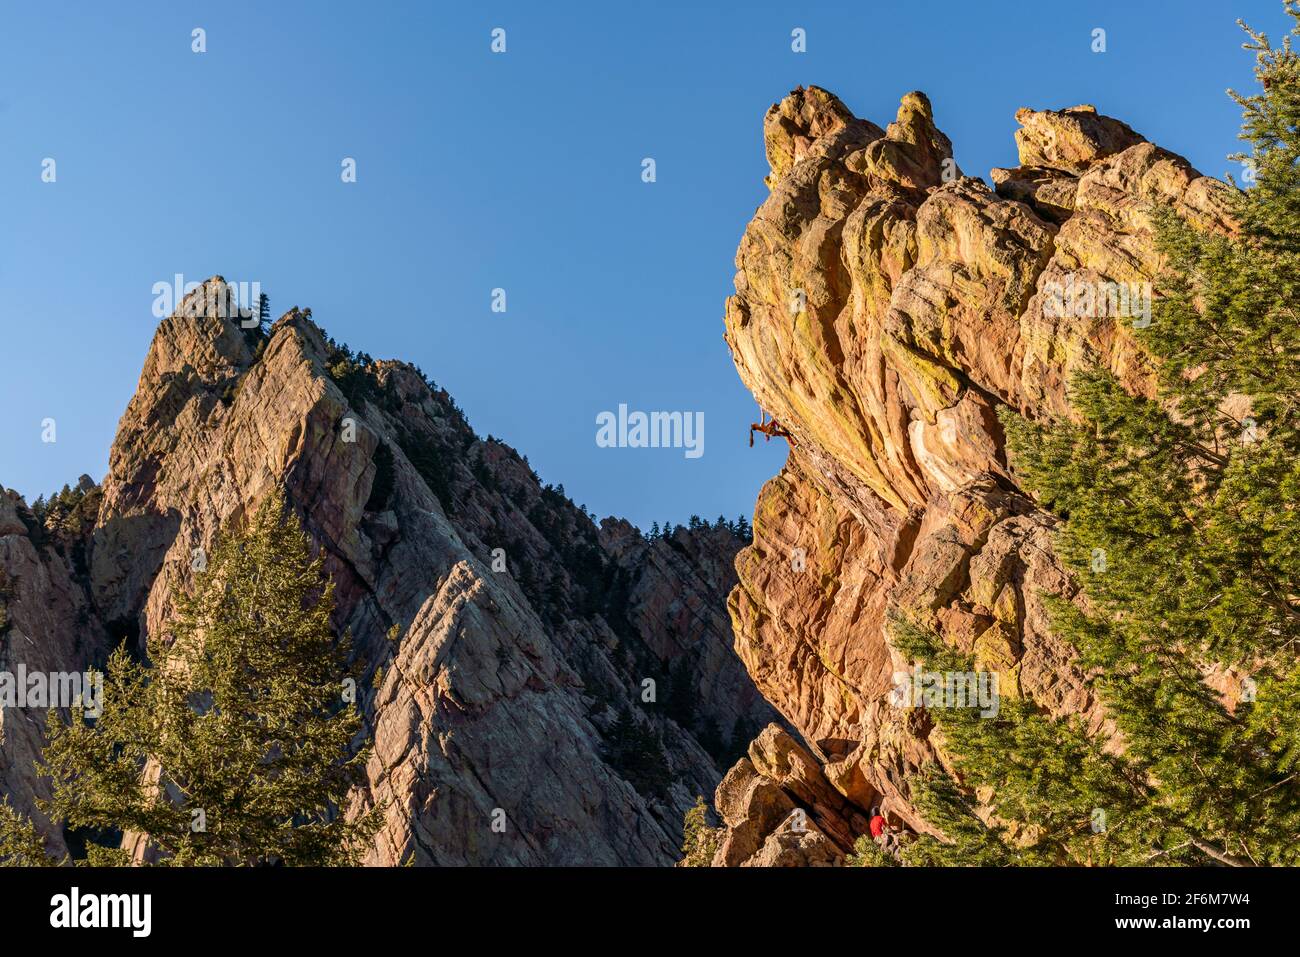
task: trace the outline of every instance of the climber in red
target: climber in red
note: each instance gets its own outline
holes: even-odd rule
[[[886,819],[880,812],[879,806],[872,809],[872,815],[869,822],[869,829],[872,839],[878,843],[888,830],[888,823]]]

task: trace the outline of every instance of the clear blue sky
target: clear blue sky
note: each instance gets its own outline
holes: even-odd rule
[[[86,473],[102,479],[117,421],[133,390],[154,326],[152,284],[173,277],[260,280],[276,312],[307,305],[332,336],[372,355],[413,361],[454,395],[479,433],[501,436],[581,504],[640,523],[751,512],[758,487],[781,466],[784,443],[746,447],[755,405],[737,378],[722,338],[723,298],[731,291],[736,243],[765,191],[761,123],[766,108],[798,84],[832,89],[857,113],[885,125],[905,91],[925,89],[966,173],[1013,164],[1016,107],[1060,108],[1088,101],[1216,176],[1228,171],[1240,115],[1223,90],[1251,83],[1236,16],[1277,35],[1288,23],[1277,0],[1183,0],[1179,2],[866,2],[679,4],[543,4],[171,2],[4,3],[0,8],[0,409],[0,483],[34,498]],[[595,416],[624,402],[634,409],[703,410],[706,454],[689,460],[680,451],[597,448]],[[507,314],[489,311],[492,288],[507,289]],[[505,55],[488,50],[493,27],[508,31]],[[340,161],[356,158],[358,183],[340,182]],[[792,28],[807,30],[808,53],[790,52]],[[56,418],[58,442],[41,443],[41,419]],[[1107,30],[1107,53],[1090,52],[1093,27]],[[40,182],[43,158],[57,160],[57,183]],[[657,183],[641,182],[642,158],[657,160]],[[207,30],[207,53],[191,53],[193,28]]]

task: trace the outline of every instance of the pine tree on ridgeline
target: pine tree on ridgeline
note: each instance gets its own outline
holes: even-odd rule
[[[1154,211],[1159,249],[1166,258],[1151,325],[1134,335],[1158,366],[1155,399],[1130,396],[1106,370],[1091,368],[1071,381],[1076,421],[1043,424],[1004,414],[1011,463],[1023,485],[1061,520],[1057,549],[1084,590],[1087,608],[1052,599],[1053,628],[1074,646],[1122,746],[1110,749],[1076,717],[1056,721],[1025,701],[1005,699],[993,721],[961,708],[932,711],[953,760],[956,780],[933,768],[913,787],[916,804],[946,840],[922,836],[903,852],[908,864],[1300,865],[1300,455],[1300,161],[1300,55],[1249,30],[1261,93],[1234,97],[1243,109],[1244,162],[1253,173],[1254,187],[1232,194],[1240,233],[1232,238],[1204,231],[1165,208]],[[933,670],[969,670],[970,661],[907,622],[895,621],[894,642]],[[1234,693],[1222,696],[1206,676],[1227,674]],[[1294,36],[1300,36],[1300,6],[1287,2]]]

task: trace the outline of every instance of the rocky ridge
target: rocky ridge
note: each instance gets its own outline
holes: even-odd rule
[[[350,633],[360,669],[359,702],[375,744],[365,786],[355,792],[350,812],[386,802],[385,821],[366,864],[669,864],[679,856],[682,815],[697,794],[710,793],[737,747],[776,715],[757,693],[733,652],[724,596],[736,581],[731,561],[743,543],[727,528],[680,529],[652,541],[626,523],[608,518],[599,527],[558,488],[543,485],[524,459],[502,442],[477,436],[450,398],[410,365],[358,356],[328,340],[305,311],[292,310],[266,330],[243,330],[213,308],[227,295],[224,280],[214,276],[160,324],[119,429],[91,520],[64,547],[36,541],[32,511],[13,494],[0,501],[0,564],[13,587],[5,597],[9,626],[0,642],[0,663],[52,670],[81,670],[121,641],[141,654],[148,636],[165,634],[178,590],[192,587],[194,550],[210,548],[218,529],[240,522],[273,486],[281,486],[322,554],[336,586],[336,628]],[[26,811],[42,792],[31,765],[41,736],[18,709],[5,710],[0,790]],[[62,850],[64,835],[47,828],[51,851]]]
[[[1151,208],[1166,204],[1203,228],[1230,231],[1225,186],[1091,106],[1017,112],[1019,167],[992,170],[992,186],[962,173],[923,93],[908,93],[887,129],[855,117],[834,94],[813,86],[796,90],[769,111],[764,122],[769,194],[746,229],[736,256],[735,294],[726,301],[726,339],[741,379],[790,437],[789,460],[759,493],[753,543],[736,558],[740,581],[728,599],[738,652],[758,687],[803,738],[806,747],[774,728],[759,737],[718,788],[714,802],[725,828],[715,865],[837,862],[865,830],[865,813],[878,803],[893,823],[921,832],[928,828],[909,801],[909,778],[925,762],[945,759],[923,712],[889,705],[894,675],[911,667],[891,645],[888,616],[901,613],[999,673],[1001,694],[1027,695],[1052,713],[1081,713],[1096,728],[1103,722],[1069,651],[1049,630],[1043,595],[1076,596],[1076,587],[1052,551],[1052,521],[1018,485],[1006,459],[999,407],[1037,418],[1070,415],[1069,377],[1087,363],[1101,363],[1134,392],[1149,391],[1151,369],[1133,340],[1131,316],[1050,307],[1062,288],[1151,283],[1161,265],[1152,241]],[[792,814],[808,819],[806,829],[791,835]]]

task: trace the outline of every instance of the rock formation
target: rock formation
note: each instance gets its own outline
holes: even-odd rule
[[[1001,694],[1028,696],[1054,714],[1081,714],[1097,730],[1105,724],[1069,651],[1049,629],[1043,596],[1078,594],[1053,548],[1053,522],[1020,487],[1006,459],[999,408],[1037,418],[1070,416],[1069,377],[1087,364],[1105,365],[1136,393],[1150,391],[1151,369],[1132,337],[1134,314],[1060,307],[1062,288],[1146,288],[1162,265],[1152,242],[1151,207],[1164,203],[1203,227],[1230,231],[1223,186],[1090,106],[1017,113],[1020,166],[992,171],[992,185],[963,175],[923,93],[908,93],[887,129],[857,118],[831,93],[800,88],[770,110],[764,124],[769,194],[742,237],[725,333],[739,375],[791,445],[786,465],[761,491],[747,548],[728,529],[682,529],[653,541],[618,519],[597,524],[501,441],[477,437],[450,398],[412,366],[351,355],[295,308],[266,331],[242,329],[207,309],[226,295],[216,276],[160,325],[113,447],[108,477],[80,488],[89,519],[52,533],[16,495],[0,497],[0,665],[71,671],[167,631],[177,593],[192,586],[194,557],[276,485],[284,487],[336,581],[336,628],[350,631],[361,671],[360,704],[376,746],[347,814],[383,803],[384,821],[368,864],[667,864],[679,858],[683,814],[696,794],[712,792],[723,829],[713,863],[724,866],[836,865],[866,828],[871,806],[916,832],[929,827],[911,804],[910,777],[925,763],[946,758],[923,712],[890,704],[895,675],[911,667],[891,645],[889,616],[904,614],[999,674]],[[0,790],[26,811],[43,792],[31,766],[40,744],[39,724],[10,709],[0,714]],[[54,852],[65,838],[42,821]]]
[[[1102,721],[1068,650],[1050,632],[1041,597],[1077,591],[1052,549],[1052,520],[1022,491],[1008,465],[996,410],[1003,405],[1034,418],[1069,416],[1068,380],[1077,368],[1099,362],[1136,392],[1150,389],[1150,369],[1133,341],[1131,314],[1052,308],[1061,288],[1150,283],[1161,266],[1152,242],[1151,207],[1164,203],[1203,227],[1231,230],[1224,201],[1226,187],[1092,107],[1017,112],[1020,167],[992,171],[993,188],[960,172],[924,93],[908,93],[887,129],[856,118],[834,95],[814,87],[796,90],[769,111],[764,124],[770,193],[744,232],[736,258],[735,294],[726,303],[726,339],[742,381],[791,438],[786,466],[763,487],[756,505],[753,542],[737,558],[740,581],[728,600],[738,651],[759,689],[803,737],[806,749],[773,727],[720,784],[714,802],[727,830],[714,863],[824,863],[828,841],[843,853],[864,830],[864,812],[879,803],[891,819],[919,831],[927,828],[909,801],[909,777],[922,763],[943,757],[923,713],[889,704],[893,675],[911,667],[891,646],[887,616],[904,614],[999,673],[1001,694],[1027,695],[1053,713],[1083,713],[1096,727]],[[809,818],[802,843],[791,839],[785,821],[798,808]]]
[[[327,339],[306,313],[293,309],[265,332],[218,317],[226,286],[215,276],[160,324],[113,446],[93,522],[79,541],[81,569],[31,536],[31,512],[12,495],[0,503],[0,566],[17,587],[4,597],[10,623],[0,662],[27,660],[32,667],[81,668],[121,640],[143,653],[147,637],[166,634],[177,594],[192,587],[195,551],[210,549],[218,529],[240,522],[275,484],[284,487],[336,583],[336,629],[350,632],[360,668],[359,701],[375,744],[366,779],[348,811],[385,803],[385,820],[367,864],[670,864],[680,855],[682,816],[697,794],[710,794],[736,749],[776,715],[757,693],[734,653],[724,597],[736,581],[733,559],[742,542],[726,528],[684,529],[652,541],[623,521],[608,519],[599,527],[558,488],[543,486],[523,458],[499,441],[477,437],[449,396],[409,365],[354,356]],[[31,766],[40,734],[7,710],[0,787],[24,810],[42,793]],[[625,740],[629,726],[644,729],[634,748]]]
[[[86,586],[85,538],[79,529],[47,531],[15,493],[0,490],[0,671],[16,678],[22,675],[81,671],[90,662],[102,662],[107,648],[107,636],[95,615]],[[62,833],[50,826],[34,800],[50,798],[48,782],[38,776],[35,762],[44,743],[45,707],[0,707],[0,801],[6,797],[17,810],[32,817],[46,836],[48,849],[57,856],[67,851]],[[83,476],[79,490],[93,489],[93,483]],[[86,504],[95,505],[97,495]]]

